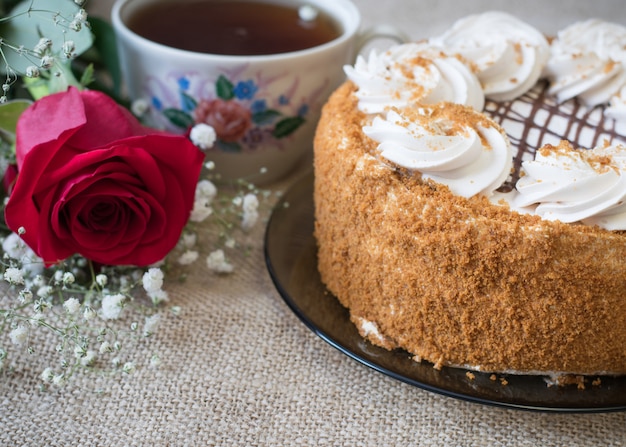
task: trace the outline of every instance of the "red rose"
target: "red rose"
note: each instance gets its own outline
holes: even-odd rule
[[[246,108],[237,102],[233,101],[225,101],[220,99],[216,99],[211,101],[201,101],[196,108],[194,112],[194,117],[197,123],[205,123],[213,127],[218,138],[226,142],[234,142],[240,140],[251,126],[251,112]]]
[[[5,211],[6,222],[13,231],[25,230],[21,237],[46,263],[54,263],[77,253],[93,261],[104,264],[144,266],[161,260],[176,244],[193,208],[195,190],[204,156],[186,137],[164,134],[144,127],[126,110],[102,93],[71,88],[65,92],[44,97],[23,113],[18,122],[16,155],[18,166],[18,176]]]

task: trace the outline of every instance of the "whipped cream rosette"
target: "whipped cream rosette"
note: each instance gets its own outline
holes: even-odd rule
[[[425,106],[415,109],[391,110],[384,116],[376,116],[370,125],[363,128],[365,134],[379,143],[378,148],[381,157],[403,168],[420,172],[423,179],[430,179],[446,186],[456,195],[470,197],[480,193],[488,197],[499,187],[509,174],[512,166],[511,148],[507,137],[497,125],[483,115],[466,106],[446,103],[433,106]]]
[[[539,79],[550,54],[549,44],[544,35],[531,26],[508,14],[500,12],[488,12],[482,14],[472,15],[458,21],[441,36],[430,39],[430,43],[444,48],[451,53],[458,53],[471,64],[476,71],[486,97],[496,101],[507,101],[518,97],[534,86]]]
[[[391,107],[402,108],[411,104],[433,104],[443,101],[469,105],[476,110],[481,110],[484,106],[484,96],[479,81],[469,68],[453,55],[447,55],[443,50],[424,43],[409,43],[396,46],[380,54],[375,51],[371,52],[368,58],[359,55],[354,66],[344,66],[345,74],[358,88],[356,95],[359,100],[359,109],[368,114],[382,113]]]
[[[602,104],[607,104],[626,84],[626,27],[620,25],[593,19],[583,22],[578,22],[560,31],[551,46],[551,56],[543,74],[550,80],[549,93],[556,96],[562,102],[575,97],[585,105],[591,107]],[[624,108],[624,101],[615,100],[613,106],[617,109]],[[616,110],[614,115],[625,114]]]
[[[609,230],[626,230],[626,147],[619,145],[598,147],[592,150],[574,149],[568,142],[563,142],[558,146],[546,145],[538,151],[534,160],[523,162],[523,175],[516,185],[518,193],[513,201],[514,207],[535,207],[528,210],[548,220],[559,220],[566,223],[581,222],[590,225],[597,225]]]

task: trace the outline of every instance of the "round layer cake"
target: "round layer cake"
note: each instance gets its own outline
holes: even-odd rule
[[[445,35],[423,42],[398,46],[345,68],[350,79],[334,93],[324,109],[315,140],[315,234],[318,244],[318,266],[323,282],[347,309],[362,335],[375,344],[389,349],[403,348],[418,360],[488,372],[558,375],[626,374],[626,181],[626,139],[621,118],[623,102],[619,93],[624,80],[626,57],[616,62],[614,53],[582,55],[579,47],[567,48],[574,35],[586,48],[597,33],[617,33],[616,45],[626,49],[626,30],[596,21],[573,25],[550,42],[529,26],[501,13],[488,13],[458,21]],[[604,83],[589,82],[591,70],[605,74]],[[582,28],[589,31],[586,40],[580,37]],[[564,69],[567,65],[576,65],[575,73]]]

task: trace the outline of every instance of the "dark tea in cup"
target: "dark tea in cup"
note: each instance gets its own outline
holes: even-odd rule
[[[137,34],[150,40],[171,47],[195,52],[226,55],[264,55],[291,52],[318,46],[334,40],[342,34],[342,28],[335,20],[322,10],[306,4],[283,4],[266,1],[234,0],[195,0],[175,2],[154,2],[138,8],[127,20],[127,26]]]

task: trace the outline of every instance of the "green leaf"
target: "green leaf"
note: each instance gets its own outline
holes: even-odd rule
[[[190,127],[194,124],[194,120],[192,116],[182,111],[177,109],[170,108],[163,111],[164,114],[171,123],[176,126],[181,128],[186,129]]]
[[[260,125],[269,124],[276,120],[277,118],[281,116],[281,113],[275,110],[270,109],[255,113],[252,116],[252,120],[255,124]]]
[[[220,75],[217,81],[216,85],[216,89],[217,95],[220,99],[227,100],[233,99],[235,97],[233,84],[224,76]]]
[[[289,135],[299,128],[305,121],[305,119],[301,117],[298,116],[286,118],[278,122],[272,134],[276,138],[280,139],[285,137]]]
[[[0,105],[0,129],[9,134],[13,135],[15,134],[17,122],[22,113],[32,104],[32,101],[26,100],[14,100]]]
[[[70,40],[74,42],[76,55],[80,55],[92,46],[93,40],[91,32],[87,26],[83,25],[79,31],[70,30],[69,25],[80,8],[73,1],[63,0],[26,0],[17,5],[9,14],[10,20],[6,20],[0,23],[0,34],[5,44],[2,48],[4,55],[9,66],[18,73],[24,73],[29,65],[40,66],[40,58],[32,53],[40,38],[45,37],[52,40],[52,53],[59,58],[63,58],[62,46],[64,42]],[[7,45],[12,45],[17,48],[21,46],[28,51],[18,52],[8,48]],[[6,72],[5,64],[0,64],[0,72]]]
[[[99,55],[100,59],[111,79],[115,96],[121,96],[122,86],[122,78],[118,52],[117,50],[115,33],[112,26],[106,21],[96,17],[90,17],[89,20],[94,36],[93,45]]]

